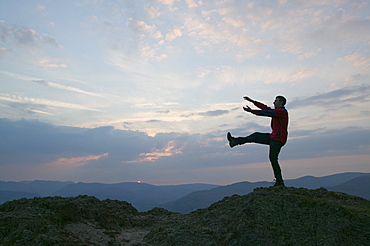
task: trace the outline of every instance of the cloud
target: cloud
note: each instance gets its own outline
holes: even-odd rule
[[[0,74],[2,74],[8,77],[21,80],[26,81],[39,80],[38,78],[25,75],[18,73],[14,73],[6,71],[0,70]]]
[[[218,44],[227,43],[225,44],[235,43],[232,32],[224,27],[218,25],[218,23],[211,23],[190,17],[185,20],[184,24],[190,36],[199,41],[200,46],[207,46],[211,44]]]
[[[56,68],[60,67],[65,68],[67,67],[67,64],[64,63],[58,59],[57,59],[42,58],[38,60],[33,63],[37,65],[38,66],[49,67]]]
[[[163,157],[169,157],[177,154],[181,154],[182,153],[181,149],[177,149],[174,143],[174,141],[169,141],[164,148],[160,149],[156,149],[154,148],[151,152],[147,153],[141,153],[139,158],[135,160],[131,161],[128,161],[125,163],[149,162],[147,161],[152,162],[159,159]]]
[[[36,44],[37,39],[37,35],[36,31],[33,30],[28,28],[23,28],[21,29],[15,29],[14,32],[14,37],[16,41],[20,44],[24,45],[28,45],[35,46]]]
[[[325,107],[332,107],[335,105],[342,107],[347,104],[365,103],[370,101],[370,85],[360,85],[358,86],[354,86],[346,87],[339,89],[307,97],[293,99],[293,101],[289,103],[289,108],[296,108],[308,106],[317,106],[317,105]]]
[[[92,108],[82,105],[66,102],[61,101],[38,98],[27,97],[16,95],[0,94],[0,100],[2,100],[8,102],[24,104],[31,105],[37,105],[53,107],[65,108],[79,110],[96,111],[100,111],[100,110]]]
[[[156,113],[166,114],[170,113],[170,110],[160,110],[155,112],[158,112]]]
[[[198,7],[198,3],[194,0],[186,0],[186,1],[188,8],[194,8]]]
[[[182,35],[182,33],[181,28],[174,28],[174,29],[170,31],[170,32],[166,34],[166,38],[165,36],[166,41],[170,41],[169,42],[177,38],[177,37],[181,37]]]
[[[173,5],[176,0],[156,0],[157,2],[165,5]]]
[[[229,111],[227,110],[212,110],[210,111],[198,113],[198,115],[205,116],[211,116],[211,117],[215,116],[219,116],[224,115],[229,113]]]
[[[50,46],[57,48],[63,48],[63,46],[59,45],[55,38],[46,34],[44,34],[39,38],[42,43],[47,44]]]
[[[332,156],[341,156],[359,154],[365,154],[369,149],[369,145],[367,140],[370,135],[370,130],[356,127],[346,127],[339,129],[328,129],[324,130],[320,129],[314,134],[309,135],[303,138],[297,138],[293,140],[284,147],[284,158],[293,159]]]
[[[336,59],[339,61],[343,61],[352,64],[354,66],[359,66],[364,65],[369,63],[370,57],[370,56],[365,56],[364,58],[361,53],[355,52],[355,53]]]
[[[51,47],[58,48],[64,48],[56,40],[55,38],[47,34],[39,34],[36,30],[29,28],[21,26],[15,25],[7,25],[4,21],[0,21],[0,38],[4,41],[2,42],[7,42],[7,45],[10,45],[14,43],[18,44],[22,46],[25,46],[33,48],[38,47],[42,47],[43,45],[47,45]]]
[[[161,120],[153,120],[155,119],[146,121],[148,123],[154,123],[161,122]]]
[[[42,85],[59,89],[75,92],[84,94],[93,96],[102,97],[100,94],[90,92],[86,91],[70,86],[57,83],[44,80],[33,80],[31,81],[39,84]]]
[[[147,32],[152,31],[156,28],[155,27],[147,25],[145,21],[141,21],[131,18],[127,21],[126,25],[132,30],[136,32]]]
[[[105,154],[97,155],[92,155],[76,157],[68,158],[60,158],[46,165],[51,166],[64,167],[71,168],[76,168],[76,167],[84,165],[88,163],[88,161],[95,160],[97,160],[103,157],[107,157],[108,155],[108,153],[103,153]]]
[[[144,10],[149,18],[151,19],[155,19],[159,17],[162,13],[162,12],[160,8],[156,8],[151,6],[146,6],[145,5]]]
[[[58,160],[71,161],[82,161],[85,156],[85,161],[89,161],[87,157],[94,157],[89,160],[98,160],[96,156],[103,156],[107,159],[122,157],[118,162],[135,158],[142,153],[149,152],[153,147],[149,137],[144,133],[129,131],[124,131],[116,130],[112,127],[102,127],[90,129],[71,127],[60,127],[38,121],[26,120],[14,121],[1,119],[1,133],[3,137],[1,143],[1,154],[4,158],[2,158],[1,164],[21,163],[24,159],[24,165],[37,165],[43,163],[54,163]],[[20,154],[19,158],[16,157],[17,153]],[[81,159],[72,159],[77,157]]]
[[[291,82],[297,81],[310,76],[316,71],[316,69],[306,68],[305,69],[295,72],[285,78],[282,79],[282,81],[293,81]]]
[[[185,118],[195,116],[213,117],[221,116],[229,113],[231,111],[227,110],[211,110],[207,111],[194,113],[184,114],[180,115],[180,117],[184,117]]]
[[[44,5],[38,4],[37,6],[37,10],[41,11],[45,10],[46,7]]]
[[[366,33],[370,33],[370,20],[366,19],[361,19],[360,17],[354,16],[349,15],[346,11],[341,8],[338,8],[336,13],[329,15],[325,12],[323,12],[320,22],[313,31],[309,33],[308,37],[312,39],[316,43],[323,45],[335,45],[342,44],[343,42],[352,44],[356,43],[360,43],[367,39]]]
[[[55,179],[84,180],[87,175],[95,178],[91,182],[99,180],[106,182],[118,181],[144,178],[159,182],[166,180],[176,182],[165,175],[172,172],[184,175],[184,173],[196,173],[208,168],[225,167],[232,165],[247,165],[253,163],[268,162],[268,150],[266,146],[254,144],[249,144],[236,148],[230,149],[226,140],[226,132],[215,132],[211,134],[198,134],[162,133],[151,137],[142,132],[137,131],[117,130],[112,127],[86,128],[56,126],[38,121],[23,120],[15,121],[0,118],[0,133],[2,137],[0,143],[0,170],[1,176],[11,180],[14,174],[4,173],[10,166],[22,168],[24,170],[37,170],[42,173],[44,179],[50,179],[51,174]],[[289,160],[353,154],[363,155],[368,153],[369,147],[370,130],[361,128],[344,128],[335,130],[319,129],[309,132],[294,132],[294,136],[304,135],[300,138],[296,137],[290,139],[282,151],[280,160]],[[253,125],[244,125],[244,131],[251,131]],[[254,128],[262,130],[257,124]],[[236,136],[236,130],[230,130]],[[193,180],[191,176],[187,180]],[[67,176],[62,176],[65,172]]]
[[[224,17],[223,20],[224,21],[228,24],[232,25],[234,27],[241,27],[245,25],[245,24],[242,20],[238,19],[239,20],[229,17]]]

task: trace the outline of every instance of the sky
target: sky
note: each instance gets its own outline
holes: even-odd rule
[[[231,132],[233,136],[246,136],[254,132],[270,132],[270,118],[256,116],[242,110],[243,105],[255,107],[242,98],[246,96],[270,106],[277,95],[284,95],[288,101],[286,107],[289,112],[289,138],[279,157],[284,179],[292,179],[310,175],[319,177],[342,172],[370,172],[370,2],[366,0],[278,0],[274,1],[224,0],[68,0],[62,1],[42,0],[0,0],[0,181],[49,180],[110,183],[139,181],[156,185],[195,183],[229,184],[244,181],[272,181],[273,176],[268,157],[268,146],[251,144],[229,148],[225,133]]]

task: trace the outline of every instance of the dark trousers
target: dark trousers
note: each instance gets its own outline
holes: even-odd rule
[[[276,181],[283,181],[281,170],[278,160],[278,156],[283,145],[281,142],[274,140],[271,139],[269,133],[264,133],[256,132],[246,137],[241,137],[235,138],[235,139],[238,144],[253,143],[257,143],[262,144],[269,145],[269,159],[271,163]]]

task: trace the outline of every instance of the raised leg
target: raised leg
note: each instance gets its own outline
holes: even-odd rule
[[[237,145],[241,145],[247,143],[256,143],[268,145],[270,144],[270,134],[268,133],[264,133],[256,132],[246,137],[232,137],[230,133],[228,131],[227,137],[229,144],[231,148]]]

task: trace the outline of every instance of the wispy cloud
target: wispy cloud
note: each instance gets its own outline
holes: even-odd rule
[[[60,89],[71,91],[84,94],[94,96],[101,97],[103,96],[99,94],[86,91],[70,86],[61,84],[48,81],[44,80],[32,80],[32,82],[34,82],[38,84],[55,88]]]
[[[0,74],[17,79],[19,79],[25,81],[30,81],[38,84],[41,85],[58,89],[60,89],[74,92],[98,97],[102,97],[104,96],[100,94],[87,91],[71,86],[53,82],[38,78],[26,75],[13,73],[5,71],[0,70]]]
[[[363,65],[368,64],[370,60],[370,56],[364,56],[360,53],[357,52],[350,55],[345,56],[337,59],[339,61],[343,61],[352,64],[354,66],[359,66]]]
[[[180,117],[188,118],[189,117],[200,117],[198,116],[207,117],[212,117],[223,116],[230,113],[230,110],[222,109],[218,109],[216,110],[203,111],[197,112],[190,112],[185,114],[181,114]]]
[[[67,158],[60,158],[50,163],[46,164],[48,166],[52,166],[66,168],[75,168],[86,164],[90,161],[93,160],[97,160],[103,157],[107,157],[108,155],[108,153],[103,153],[105,154],[97,155],[91,155],[75,157]]]
[[[25,104],[40,105],[52,107],[66,108],[80,110],[96,111],[100,111],[100,110],[92,108],[82,105],[71,103],[53,100],[51,100],[40,98],[36,98],[20,96],[16,95],[0,94],[0,100],[1,100],[9,102]]]
[[[181,148],[176,148],[174,141],[169,141],[165,147],[161,149],[153,149],[151,152],[147,153],[141,153],[139,158],[135,160],[130,161],[126,161],[126,163],[134,163],[149,162],[147,161],[152,162],[159,159],[165,157],[169,157],[178,154],[182,154]]]
[[[49,67],[56,68],[60,67],[65,68],[67,67],[67,64],[64,63],[58,59],[54,59],[42,58],[38,60],[33,63],[37,65],[38,66]]]

